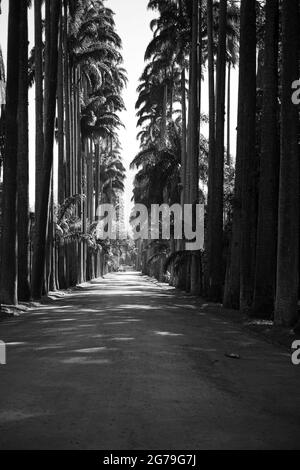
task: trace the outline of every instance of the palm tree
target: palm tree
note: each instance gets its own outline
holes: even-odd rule
[[[0,177],[2,180],[2,171],[4,155],[4,140],[5,142],[4,136],[5,132],[4,131],[4,112],[6,99],[5,94],[6,96],[6,83],[5,70],[2,53],[1,44],[0,46]],[[0,247],[0,254],[1,252],[1,245]]]
[[[208,190],[208,207],[210,207],[213,195],[213,184],[215,160],[215,89],[214,66],[214,48],[213,25],[214,21],[213,14],[213,0],[207,0],[207,38],[208,60],[208,75],[209,97],[209,167]],[[212,266],[213,262],[213,252],[211,247],[211,243],[213,238],[213,227],[212,212],[208,214],[206,243],[206,249],[208,256],[208,266]],[[209,283],[209,274],[207,271],[206,275],[207,279],[206,284],[207,284],[206,288],[208,289]]]
[[[58,31],[60,11],[60,0],[55,0],[51,2],[50,17],[50,30],[46,37],[46,70],[48,70],[48,75],[45,86],[45,125],[43,163],[43,182],[41,194],[39,200],[39,206],[35,237],[33,265],[32,272],[32,295],[34,299],[40,299],[42,294],[43,281],[46,256],[46,245],[49,220],[50,190],[52,169],[53,167],[53,152],[56,104],[57,75],[58,67]]]
[[[224,306],[231,308],[239,308],[248,310],[252,304],[254,280],[255,238],[255,229],[256,225],[255,214],[255,186],[256,125],[256,18],[255,3],[251,0],[241,0],[240,39],[239,89],[238,104],[238,123],[236,168],[233,225],[232,231],[230,257],[228,262],[224,294]]]
[[[209,279],[208,294],[212,301],[221,301],[222,297],[223,277],[223,272],[222,268],[223,262],[223,213],[224,169],[224,139],[225,95],[226,73],[226,52],[227,4],[227,0],[221,0],[219,11],[219,30],[218,43],[217,66],[217,84],[216,123],[215,152],[214,165],[210,172],[210,176],[213,181],[210,195],[209,210],[209,218],[211,226],[210,235],[211,239],[209,244],[210,248],[209,265]]]
[[[226,108],[227,119],[227,165],[231,165],[231,72],[233,67],[234,69],[238,61],[237,54],[238,46],[238,42],[237,23],[237,17],[234,20],[234,30],[231,36],[227,35],[227,110]]]
[[[17,78],[19,75],[19,61],[15,57],[19,57],[20,41],[20,13],[19,2],[16,0],[10,0],[9,5],[8,32],[7,65],[6,111],[6,142],[3,173],[3,226],[1,244],[1,268],[0,291],[0,302],[4,304],[17,305],[17,183],[18,127],[18,99],[19,95],[18,91],[19,83]]]
[[[227,65],[227,105],[226,109],[227,119],[227,147],[226,152],[227,160],[227,164],[230,165],[231,159],[231,135],[230,137],[231,130],[231,126],[230,122],[231,116],[231,70],[232,66],[230,62]]]
[[[260,163],[259,200],[257,233],[256,256],[255,285],[253,307],[254,313],[268,317],[274,312],[276,276],[277,238],[278,204],[278,185],[280,153],[278,103],[278,44],[279,22],[279,0],[266,0],[266,16],[264,50],[263,83],[263,104],[261,128],[262,141]]]
[[[189,203],[194,205],[198,203],[199,183],[199,128],[200,114],[199,107],[200,103],[199,88],[198,84],[201,79],[201,76],[199,77],[200,68],[199,59],[203,55],[201,54],[199,58],[197,43],[198,45],[199,28],[198,24],[199,18],[199,0],[193,0],[193,6],[192,29],[192,40],[190,56],[191,57],[190,68],[190,82],[189,87],[190,91],[189,96],[189,129],[188,133],[190,142],[188,147],[190,151],[188,158],[188,166],[190,170],[189,179],[189,186],[190,190],[189,199]],[[199,291],[199,269],[197,256],[194,254],[191,259],[190,290],[193,295],[197,294]]]
[[[242,127],[241,131],[242,137],[240,150],[241,154],[242,181],[241,246],[241,268],[240,305],[241,310],[248,310],[252,307],[254,284],[255,254],[256,232],[257,217],[256,216],[256,173],[257,169],[256,154],[256,6],[254,1],[246,0],[241,5],[240,71],[242,75],[243,85],[243,112],[238,126]]]
[[[63,90],[65,106],[65,133],[66,137],[65,148],[66,153],[65,174],[65,187],[66,197],[72,196],[71,181],[71,114],[70,105],[71,107],[70,99],[71,101],[70,92],[70,70],[69,63],[70,57],[68,45],[68,37],[69,33],[68,20],[68,4],[67,0],[64,0],[63,7],[63,19],[64,23],[63,28],[63,48],[64,52],[63,63]]]
[[[96,170],[94,150],[95,144],[115,134],[117,127],[121,125],[117,112],[123,109],[124,105],[120,95],[126,79],[124,71],[121,66],[122,59],[119,50],[121,42],[115,31],[112,11],[103,6],[103,2],[99,0],[89,5],[85,2],[64,2],[63,14],[59,29],[58,115],[58,126],[57,133],[59,145],[59,198],[60,204],[67,197],[78,194],[88,196],[76,205],[76,213],[80,216],[83,230],[86,234],[93,217],[95,202],[95,193],[94,174]],[[84,240],[63,238],[59,242],[60,277],[64,285],[72,284],[84,280],[86,271],[92,276],[90,258],[88,271],[86,265],[87,244]],[[49,255],[54,260],[54,250],[49,247]],[[88,160],[84,158],[83,147],[87,150]],[[51,246],[52,231],[49,225],[49,238]],[[50,273],[50,279],[55,278],[55,274]],[[47,10],[49,15],[49,4]]]
[[[44,131],[43,110],[44,106],[43,93],[43,51],[42,28],[42,17],[41,8],[42,0],[34,0],[34,9],[35,41],[34,58],[35,80],[35,123],[36,127],[35,140],[35,210],[36,218],[38,215],[38,203],[41,189],[42,167],[44,143]]]
[[[183,67],[181,77],[181,106],[182,126],[182,130],[181,153],[181,204],[183,208],[185,202],[185,198],[186,186],[185,182],[186,174],[186,170],[187,148],[187,128],[186,105],[186,84],[185,71],[185,67]]]
[[[58,127],[57,131],[58,149],[58,200],[59,204],[62,204],[66,197],[65,178],[66,180],[65,143],[65,112],[64,101],[65,97],[64,80],[64,68],[66,52],[64,49],[64,42],[65,30],[64,32],[65,20],[61,11],[59,29],[59,42],[58,65],[57,101],[57,111]]]
[[[187,57],[191,54],[192,38],[192,18],[198,23],[198,2],[179,2],[178,6],[176,2],[168,0],[164,1],[150,1],[148,7],[159,10],[159,17],[151,21],[151,27],[154,32],[153,38],[146,49],[145,60],[150,61],[141,78],[141,84],[138,90],[140,95],[137,105],[139,118],[138,127],[150,119],[152,136],[155,134],[157,125],[161,126],[161,144],[162,150],[168,143],[168,131],[174,114],[175,102],[180,103],[182,111],[182,145],[181,156],[182,160],[181,179],[182,205],[185,200],[187,204],[192,196],[195,202],[198,194],[192,195],[198,184],[197,176],[198,172],[196,167],[198,163],[197,155],[198,149],[194,134],[193,140],[195,151],[191,152],[191,138],[187,139],[187,135],[192,136],[187,132],[186,113],[186,87],[185,72],[188,65]],[[198,95],[200,87],[198,78],[201,74],[195,63],[193,78],[197,78],[194,97],[196,97],[195,106],[199,107],[198,100]],[[198,40],[199,30],[194,28],[194,36],[195,42],[194,57],[200,58]],[[199,116],[198,112],[194,111],[195,119],[193,128],[199,133]],[[171,240],[171,250],[175,249],[175,242]],[[192,128],[192,121],[190,117],[188,127]],[[194,165],[194,172],[190,165]],[[192,177],[195,178],[192,185]]]
[[[80,199],[75,210],[81,221],[84,232],[89,227],[95,214],[96,182],[98,197],[100,189],[114,200],[114,193],[123,189],[124,169],[120,161],[110,162],[105,175],[110,175],[108,179],[101,172],[100,161],[95,162],[95,146],[116,138],[116,132],[121,123],[117,113],[124,108],[121,92],[126,81],[120,51],[121,41],[115,30],[113,12],[104,6],[101,0],[90,3],[81,0],[45,2],[45,46],[42,40],[42,16],[41,1],[35,0],[35,48],[30,59],[30,82],[36,81],[36,214],[34,252],[32,271],[33,297],[40,298],[44,282],[44,292],[57,286],[57,264],[59,259],[59,276],[65,286],[82,280],[86,264],[83,247],[88,245],[82,240],[66,239],[66,246],[57,246],[53,230],[55,223],[53,197],[53,143],[57,93],[58,128],[56,133],[59,143],[59,199],[60,205],[68,194],[75,192],[83,196],[87,191],[85,177],[89,177],[89,189],[88,200]],[[27,113],[25,69],[27,44],[25,40],[26,29],[24,23],[20,27],[22,42],[20,49],[20,68],[21,74],[19,92],[20,98],[18,131],[20,146],[18,163],[19,215],[18,219],[20,254],[19,278],[25,284],[27,262],[26,225],[28,209],[28,170],[26,130]],[[91,157],[88,176],[82,150],[83,143],[87,143]],[[92,277],[98,270],[96,259],[100,250],[94,250],[92,263],[89,267]],[[20,292],[25,290],[20,281]],[[85,203],[89,209],[89,215],[85,209]],[[29,297],[28,291],[22,297]],[[102,176],[105,181],[100,185]],[[103,162],[107,160],[104,154]]]
[[[170,109],[172,108],[174,98],[181,102],[181,106],[183,115],[184,131],[186,128],[186,95],[185,70],[188,66],[188,62],[187,58],[190,54],[192,41],[192,17],[196,21],[196,12],[193,17],[194,2],[175,2],[169,0],[165,1],[150,1],[148,7],[159,10],[159,17],[151,22],[151,27],[154,31],[154,37],[148,46],[145,55],[145,60],[152,60],[150,67],[146,66],[143,78],[147,79],[147,83],[156,76],[158,77],[161,70],[164,70],[164,78],[166,79],[170,97]],[[187,136],[183,131],[182,152],[182,179],[181,183],[182,187],[182,202],[188,202],[191,196],[190,189],[196,186],[189,183],[192,174],[197,178],[197,170],[193,173],[189,165],[190,161],[187,157]],[[154,120],[161,115],[160,103],[163,103],[159,97],[157,107],[150,106],[152,113],[154,108],[155,115],[150,117]],[[200,71],[195,68],[195,72],[200,78]],[[196,31],[194,26],[194,40],[196,37]],[[175,78],[174,72],[178,74],[178,79]],[[151,95],[148,103],[152,104]],[[195,129],[198,121],[198,115],[195,124]],[[189,155],[191,155],[191,150],[189,147]],[[144,76],[147,70],[148,76]],[[170,119],[172,119],[172,113],[170,113]],[[139,121],[138,126],[143,122]],[[199,86],[200,79],[197,86]]]
[[[5,94],[6,86],[5,69],[3,59],[1,45],[0,47],[0,105],[1,109],[4,105],[5,103]]]
[[[162,104],[166,96],[164,83],[161,77],[165,78],[172,75],[172,71],[179,69],[179,79],[168,81],[168,89],[172,90],[170,94],[170,109],[173,109],[172,104],[173,97],[181,103],[183,122],[182,145],[182,166],[181,173],[182,203],[197,202],[198,174],[197,166],[199,161],[197,157],[199,136],[199,123],[201,88],[201,69],[207,57],[207,46],[209,50],[210,88],[210,100],[211,174],[213,175],[214,144],[215,136],[214,58],[216,47],[216,36],[213,31],[217,29],[217,14],[213,15],[213,7],[217,13],[219,8],[217,3],[209,2],[208,11],[211,15],[208,27],[208,41],[206,36],[207,30],[202,21],[207,6],[199,2],[177,2],[160,0],[162,1],[149,1],[149,7],[159,10],[159,17],[151,22],[151,26],[154,31],[154,38],[147,47],[145,58],[152,61],[146,66],[143,76],[142,88],[139,88],[140,98],[137,104],[139,120],[137,125],[142,125],[150,120],[153,131],[157,122],[165,115]],[[235,26],[237,19],[237,9],[230,2],[230,8],[225,16],[225,23],[224,30],[230,39],[235,37]],[[186,95],[185,70],[190,62],[189,73],[189,101],[188,132],[185,136],[185,119],[186,111],[185,107]],[[196,54],[192,54],[197,48],[197,67],[191,67]],[[197,84],[193,89],[197,89],[197,94],[192,94],[192,84],[194,85],[197,74]],[[194,276],[193,291],[197,291],[197,281]],[[191,117],[191,111],[197,106],[198,110]],[[213,179],[211,176],[209,184],[209,195],[211,192],[211,184]],[[193,38],[197,44],[196,48],[192,49]],[[237,39],[232,39],[231,44],[235,44]],[[199,24],[196,30],[195,25],[196,19]],[[194,31],[194,36],[190,33]],[[212,232],[213,228],[210,223]]]
[[[135,202],[145,204],[149,209],[152,204],[161,204],[166,201],[171,204],[180,202],[179,182],[180,178],[181,150],[181,123],[176,122],[169,125],[168,134],[169,137],[167,146],[163,148],[160,147],[157,141],[153,141],[147,145],[143,146],[132,162],[131,167],[132,169],[136,168],[140,169],[135,178],[134,197]]]
[[[277,277],[275,311],[275,323],[278,325],[291,326],[297,321],[298,315],[297,311],[299,274],[298,268],[299,256],[299,156],[298,133],[298,123],[299,115],[297,107],[291,102],[291,84],[299,78],[299,2],[295,0],[283,0],[282,5],[282,65],[281,88],[281,149],[280,170],[278,240],[277,265]]]
[[[27,302],[30,298],[29,273],[29,161],[28,154],[29,150],[28,137],[28,23],[28,15],[27,2],[22,2],[20,8],[19,69],[19,98],[18,121],[18,176],[17,180],[18,194],[18,256],[18,298]]]
[[[78,207],[81,213],[83,229],[86,234],[95,216],[97,202],[100,196],[100,183],[95,173],[100,177],[100,164],[96,150],[102,148],[102,143],[112,138],[116,139],[116,131],[122,124],[117,113],[124,109],[124,103],[121,97],[121,93],[126,81],[126,74],[121,65],[122,59],[119,50],[121,46],[121,41],[115,30],[112,12],[103,6],[103,2],[99,1],[92,4],[89,9],[78,3],[78,9],[73,11],[70,26],[69,41],[71,52],[71,61],[76,70],[72,74],[79,76],[79,82],[83,90],[81,101],[80,138],[85,149],[86,156],[81,164],[79,145],[77,151],[77,164],[74,155],[74,146],[72,152],[72,172],[74,175],[74,168],[78,168],[77,185],[73,176],[72,187],[84,192],[86,196],[82,209]],[[88,277],[94,276],[94,265],[93,258],[99,253],[89,249],[87,255]],[[73,122],[71,127],[78,140],[79,130]],[[83,246],[83,257],[86,258],[86,247]],[[112,192],[111,185],[115,186],[115,181],[110,181],[109,185]],[[76,107],[76,98],[75,105],[71,114],[73,115]],[[80,183],[84,179],[84,188]],[[80,98],[77,94],[77,103]],[[84,259],[82,264],[87,265]],[[96,265],[95,272],[99,270]]]

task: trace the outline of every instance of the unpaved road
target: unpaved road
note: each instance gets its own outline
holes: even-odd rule
[[[7,365],[0,367],[0,449],[107,449],[111,450],[204,449],[267,449],[300,448],[300,367],[292,366],[290,356],[285,351],[241,330],[239,326],[209,313],[192,298],[171,288],[158,285],[136,273],[119,273],[80,287],[71,293],[24,315],[0,323],[0,339],[7,343]],[[241,360],[226,358],[225,353],[240,353]]]

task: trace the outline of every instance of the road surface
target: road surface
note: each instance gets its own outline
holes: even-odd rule
[[[137,273],[118,273],[79,287],[65,296],[58,294],[55,300],[18,317],[0,322],[0,339],[7,343],[7,364],[0,366],[0,449],[56,449],[143,450],[240,449],[300,449],[300,367],[292,366],[290,355],[283,349],[268,343],[230,321],[207,312],[205,305],[187,295],[169,287],[160,285]],[[240,359],[225,357],[228,353],[240,354]]]

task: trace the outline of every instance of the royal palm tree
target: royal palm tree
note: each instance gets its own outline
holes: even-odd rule
[[[209,245],[209,259],[208,274],[209,280],[208,291],[208,295],[211,300],[217,301],[221,301],[222,297],[223,277],[223,215],[224,171],[224,139],[225,95],[226,73],[226,53],[227,5],[227,0],[220,0],[219,17],[218,50],[217,56],[216,111],[216,121],[215,142],[211,142],[213,146],[212,150],[215,154],[211,161],[210,176],[212,180],[211,185],[209,207],[209,234],[210,238]],[[214,103],[211,103],[210,110],[214,116]],[[208,17],[208,21],[212,22],[211,12]],[[210,94],[214,93],[211,85]],[[214,126],[214,117],[212,122],[211,126]]]
[[[19,68],[19,97],[18,120],[18,176],[17,180],[18,196],[18,258],[18,299],[28,301],[30,298],[29,273],[29,164],[28,121],[28,15],[27,2],[22,2],[20,9]]]
[[[3,105],[4,107],[5,101],[5,95],[6,85],[5,70],[2,52],[1,45],[0,46],[0,103],[1,109]]]
[[[2,178],[2,171],[4,155],[4,144],[5,140],[4,133],[5,135],[4,128],[4,113],[6,98],[6,82],[4,62],[3,59],[1,45],[0,46],[0,178]],[[1,252],[1,246],[0,248],[0,254]]]
[[[258,225],[257,230],[256,257],[255,284],[253,308],[254,313],[266,317],[270,317],[274,310],[276,274],[277,240],[278,206],[278,184],[280,155],[278,97],[278,50],[279,28],[279,0],[266,0],[266,15],[264,49],[263,84],[263,104],[261,126],[262,145],[261,145],[259,191]]]
[[[201,75],[199,78],[199,75],[201,68],[199,61],[202,57],[202,50],[200,56],[198,51],[199,29],[199,0],[193,0],[192,35],[191,51],[190,55],[191,59],[190,68],[190,82],[189,87],[190,91],[189,96],[189,125],[188,134],[190,142],[189,143],[188,148],[191,152],[188,152],[189,184],[190,189],[189,196],[189,203],[193,204],[193,206],[198,203],[199,193],[199,134],[200,110],[199,81],[201,81]],[[197,254],[195,252],[191,259],[190,290],[193,295],[196,295],[199,291],[199,266]]]
[[[48,75],[45,85],[45,113],[43,167],[43,183],[40,197],[39,198],[39,207],[36,225],[32,274],[32,295],[34,299],[40,299],[42,294],[43,283],[46,255],[46,247],[49,219],[50,193],[51,179],[53,164],[53,152],[55,123],[56,101],[58,61],[58,40],[60,9],[60,0],[54,0],[51,4],[49,21],[50,25],[49,30],[46,36],[46,51],[45,62]]]
[[[34,0],[34,10],[35,40],[34,59],[35,81],[35,123],[36,127],[35,140],[35,213],[37,218],[38,212],[38,203],[40,195],[41,186],[44,140],[44,131],[43,110],[44,106],[43,93],[43,50],[42,27],[42,14],[41,10],[42,0]]]
[[[255,2],[245,0],[245,4],[241,3],[241,25],[240,48],[240,73],[245,75],[240,78],[243,80],[243,109],[241,120],[238,124],[241,128],[241,145],[240,149],[241,155],[242,190],[241,237],[241,267],[240,308],[245,311],[251,308],[253,299],[255,258],[256,228],[257,219],[256,214],[256,174],[257,170],[256,153],[256,13]],[[244,51],[245,64],[242,57]]]

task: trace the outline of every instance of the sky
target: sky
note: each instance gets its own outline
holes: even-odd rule
[[[122,40],[123,46],[122,52],[124,60],[124,65],[128,74],[128,84],[123,96],[126,107],[126,111],[122,113],[121,117],[126,129],[120,130],[120,138],[123,149],[123,156],[126,168],[129,170],[129,165],[140,148],[137,140],[136,115],[135,104],[137,100],[137,95],[136,91],[138,84],[138,80],[142,73],[144,65],[144,54],[147,46],[151,39],[152,35],[149,25],[151,20],[154,16],[154,12],[147,10],[148,0],[107,0],[107,4],[115,13],[116,29]],[[125,220],[129,220],[134,174],[132,171],[127,171],[127,176],[125,194]]]
[[[116,29],[122,40],[124,64],[128,75],[128,84],[123,96],[127,110],[120,114],[126,129],[120,129],[120,138],[123,150],[124,165],[128,169],[125,190],[125,217],[127,221],[130,213],[134,173],[129,170],[129,165],[140,147],[136,138],[137,133],[135,104],[137,99],[136,89],[138,85],[138,80],[143,70],[145,50],[152,36],[149,24],[155,13],[147,9],[148,0],[107,0],[106,4],[115,12]],[[35,129],[34,106],[35,100],[33,88],[29,93],[29,104],[30,126],[29,132],[30,144],[30,206],[34,207],[34,152]],[[231,93],[231,147],[233,154],[235,151],[236,133],[237,97],[238,73],[236,69],[232,74]],[[7,36],[7,17],[9,0],[2,0],[2,15],[0,15],[0,43],[2,48],[5,64],[6,62]],[[205,71],[202,89],[202,113],[208,113],[208,86],[207,75]],[[29,48],[33,47],[34,37],[33,7],[29,13]],[[207,126],[200,130],[206,137],[208,131]],[[56,168],[57,158],[55,154],[54,162]]]

